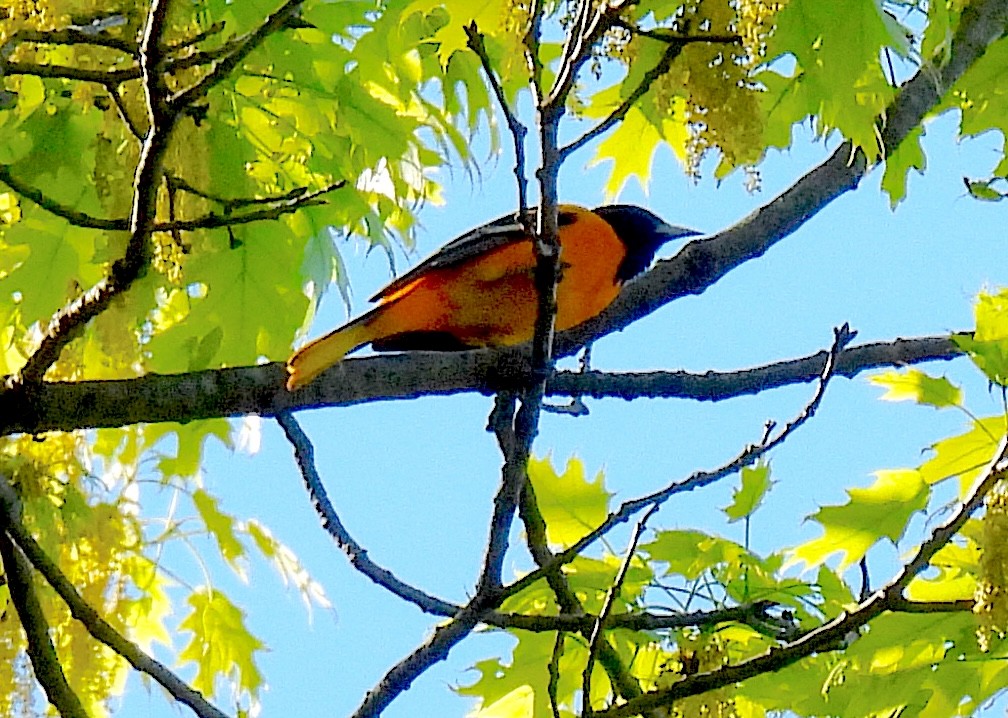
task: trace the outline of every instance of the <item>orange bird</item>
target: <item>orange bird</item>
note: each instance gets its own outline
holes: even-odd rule
[[[294,392],[357,348],[369,343],[376,351],[449,351],[520,344],[532,340],[539,299],[533,278],[536,260],[532,241],[515,213],[476,228],[452,241],[371,298],[378,306],[296,351],[287,362],[287,389]],[[617,296],[623,283],[647,269],[660,245],[672,239],[700,234],[692,230],[668,224],[646,209],[629,205],[609,205],[590,210],[572,205],[559,205],[558,216],[561,270],[557,293],[556,329],[561,332],[600,314]]]

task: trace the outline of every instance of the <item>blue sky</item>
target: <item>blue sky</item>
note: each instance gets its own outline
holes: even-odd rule
[[[849,321],[861,342],[944,332],[971,327],[973,297],[981,287],[1008,284],[1003,241],[1004,208],[966,198],[961,177],[985,177],[998,159],[1001,138],[991,134],[962,144],[954,140],[955,117],[947,114],[927,126],[928,171],[910,178],[909,197],[893,212],[879,189],[880,172],[875,172],[763,257],[733,272],[702,295],[678,301],[595,345],[592,362],[599,369],[735,369],[807,354],[830,346],[833,327]],[[474,591],[502,457],[484,429],[491,398],[467,395],[301,412],[298,417],[316,447],[318,467],[345,524],[374,560],[433,594],[461,603]],[[436,623],[356,574],[320,527],[302,486],[289,446],[275,423],[263,420],[262,449],[253,457],[212,446],[203,480],[229,513],[260,519],[300,556],[334,602],[332,611],[316,611],[310,624],[300,601],[264,563],[253,564],[248,586],[234,581],[223,566],[215,569],[221,585],[248,611],[250,626],[271,648],[259,661],[270,685],[263,698],[263,715],[334,716],[349,714],[387,669],[425,638]],[[797,386],[715,404],[675,400],[589,401],[590,415],[580,418],[544,414],[534,451],[561,467],[570,456],[581,457],[590,473],[601,470],[618,501],[652,490],[698,469],[719,466],[760,435],[766,420],[788,421],[811,396],[811,386]],[[821,504],[844,502],[843,488],[866,484],[873,470],[918,464],[925,446],[964,427],[963,415],[877,401],[881,392],[863,377],[834,380],[819,414],[770,457],[777,485],[751,526],[753,549],[765,553],[818,535],[817,528],[801,520]],[[832,147],[799,130],[794,150],[772,154],[761,168],[763,191],[748,195],[739,176],[691,183],[667,151],[658,153],[648,195],[632,182],[618,200],[643,205],[670,221],[711,233],[724,229],[768,201],[828,155]],[[401,270],[467,229],[514,209],[512,158],[506,151],[474,180],[462,172],[444,173],[445,205],[423,208],[416,254],[397,258]],[[387,716],[464,715],[471,703],[452,694],[451,686],[472,681],[471,663],[506,650],[509,640],[486,632],[470,637],[391,706]],[[718,508],[727,504],[736,479],[670,501],[651,525],[709,530],[742,541],[741,524],[727,525]],[[354,314],[390,278],[386,258],[352,239],[340,245],[353,282]],[[588,154],[572,156],[560,176],[561,199],[589,206],[601,204],[605,167],[584,170]],[[966,384],[968,401],[978,414],[995,413],[998,405],[964,359],[930,368]],[[159,694],[148,695],[133,677],[122,715],[177,716]],[[346,309],[334,291],[319,312],[313,337],[345,321]],[[871,558],[875,583],[884,582],[899,551],[882,546]],[[521,552],[513,552],[505,566],[506,577],[527,565]],[[191,560],[180,554],[180,572],[200,580]]]

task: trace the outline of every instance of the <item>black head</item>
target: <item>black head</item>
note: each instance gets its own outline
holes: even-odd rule
[[[698,235],[702,233],[686,228],[668,224],[650,211],[634,205],[605,205],[592,210],[607,222],[627,248],[626,255],[617,272],[617,280],[626,281],[643,272],[651,263],[659,247],[668,241],[673,239]]]

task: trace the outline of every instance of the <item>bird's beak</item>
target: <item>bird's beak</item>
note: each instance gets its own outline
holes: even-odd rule
[[[665,242],[681,238],[703,235],[705,233],[676,225],[665,224],[657,230],[657,234],[662,237]]]

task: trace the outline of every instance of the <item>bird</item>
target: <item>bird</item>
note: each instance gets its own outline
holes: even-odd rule
[[[375,351],[450,351],[518,345],[532,340],[538,308],[538,294],[533,276],[537,258],[526,226],[534,226],[535,212],[533,208],[522,223],[519,213],[508,214],[459,236],[381,290],[369,300],[378,304],[367,312],[295,351],[287,362],[287,390],[294,392],[356,349],[369,343]],[[615,204],[590,209],[570,204],[558,205],[560,263],[555,330],[568,330],[600,314],[616,298],[623,284],[647,269],[661,245],[670,240],[698,235],[697,231],[667,223],[648,210],[635,205]]]

